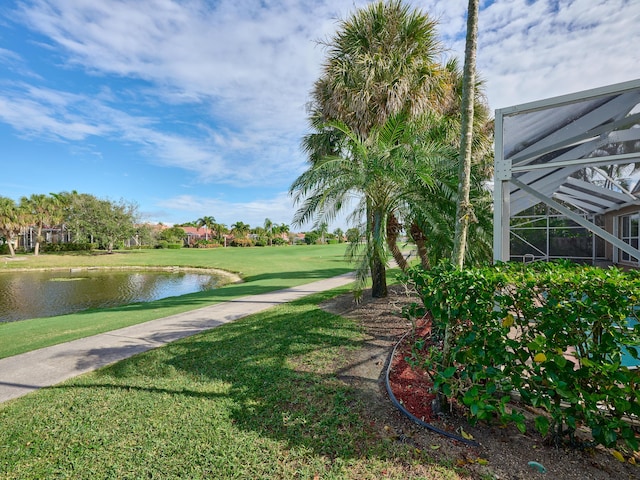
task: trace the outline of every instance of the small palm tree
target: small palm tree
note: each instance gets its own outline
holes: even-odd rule
[[[272,246],[273,244],[273,233],[274,225],[272,221],[268,218],[266,218],[264,222],[264,227],[263,227],[269,242],[269,245]]]
[[[25,226],[23,212],[13,199],[6,197],[0,197],[0,235],[4,237],[9,249],[11,257],[15,257],[15,252],[14,243],[18,235]]]
[[[36,241],[34,249],[34,255],[38,257],[41,242],[43,241],[42,232],[44,226],[50,226],[55,216],[54,212],[55,206],[53,198],[43,194],[33,194],[29,197],[23,197],[20,202],[26,213],[29,223],[35,224],[36,228]]]
[[[208,240],[208,232],[213,230],[212,229],[216,222],[216,219],[212,216],[204,216],[196,220],[196,224],[197,228],[199,228],[203,226],[205,226],[205,240]]]
[[[288,235],[290,231],[290,227],[288,224],[282,223],[281,224],[274,227],[274,235],[278,236],[284,240],[288,241],[286,242],[291,242],[290,236]]]
[[[215,223],[211,226],[216,233],[216,237],[218,241],[223,243],[226,248],[226,235],[229,231],[226,225],[222,223]]]
[[[246,238],[251,230],[250,225],[245,223],[241,221],[238,221],[231,225],[231,232],[235,237],[240,238]]]
[[[365,217],[364,233],[367,242],[361,255],[359,242],[352,244],[350,251],[352,258],[359,259],[358,280],[362,286],[368,273],[372,276],[372,296],[377,297],[386,296],[386,269],[388,248],[394,249],[388,242],[387,230],[390,217],[406,209],[411,199],[410,192],[417,184],[424,193],[433,182],[434,172],[438,163],[448,159],[449,148],[441,149],[441,145],[424,143],[416,140],[416,124],[408,120],[405,115],[399,115],[388,119],[383,127],[374,127],[365,140],[342,122],[329,122],[327,126],[340,131],[344,139],[340,155],[329,155],[314,162],[292,185],[290,191],[296,203],[302,205],[294,216],[294,224],[304,224],[314,216],[318,218],[317,226],[334,219],[339,212],[353,201],[357,202],[355,213]]]

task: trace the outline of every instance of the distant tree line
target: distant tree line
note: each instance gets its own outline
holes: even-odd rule
[[[161,223],[157,225],[140,223],[137,204],[123,200],[116,201],[98,198],[94,195],[73,191],[47,194],[33,194],[18,201],[0,195],[0,251],[14,256],[17,251],[32,252],[36,255],[43,251],[52,252],[100,249],[110,252],[123,246],[130,247],[180,248],[185,245],[195,247],[236,246],[268,246],[292,244],[297,242],[311,244],[342,243],[346,241],[353,243],[360,241],[360,232],[356,229],[349,229],[345,234],[339,227],[330,233],[325,222],[302,237],[290,232],[290,226],[284,223],[277,224],[266,218],[262,226],[253,227],[242,221],[237,221],[230,226],[217,222],[214,216],[204,216],[196,220],[168,227]],[[194,237],[187,234],[184,227],[193,227],[204,231]]]
[[[93,195],[74,191],[46,194],[33,194],[28,197],[23,197],[17,202],[8,197],[0,196],[0,241],[13,257],[17,248],[33,252],[37,256],[43,247],[55,250],[78,250],[94,248],[100,248],[110,252],[126,240],[144,234],[139,231],[137,205],[123,200],[116,201],[99,198]]]

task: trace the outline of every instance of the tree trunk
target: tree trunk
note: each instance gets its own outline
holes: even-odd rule
[[[369,200],[367,206],[369,211],[367,217],[369,233],[369,248],[373,249],[370,253],[370,270],[372,281],[372,297],[377,298],[383,298],[388,296],[386,278],[386,262],[384,256],[384,240],[380,237],[384,234],[386,226],[383,226],[383,213],[378,209],[372,207]]]
[[[375,257],[371,259],[371,263],[372,291],[372,297],[377,298],[383,298],[388,296],[388,293],[386,279],[386,268],[384,263],[379,258]]]
[[[463,77],[462,115],[461,124],[461,140],[459,162],[458,202],[457,202],[454,244],[452,255],[452,263],[461,269],[464,265],[469,222],[474,216],[472,206],[469,201],[470,189],[470,177],[472,154],[472,146],[474,111],[475,90],[477,37],[478,22],[479,0],[469,0],[467,19],[467,27],[464,70]]]
[[[458,199],[456,213],[456,221],[452,262],[457,268],[462,269],[464,265],[464,261],[469,223],[474,216],[472,206],[469,200],[472,145],[474,112],[475,88],[475,71],[479,4],[479,0],[468,0],[467,27],[463,84],[461,131],[461,144],[459,172]],[[443,362],[445,367],[451,365],[450,353],[451,347],[454,341],[452,323],[454,319],[449,318],[445,328],[445,333],[443,343]]]
[[[38,225],[36,237],[36,241],[34,249],[34,256],[38,256],[39,254],[40,243],[42,236],[42,225]]]
[[[417,224],[414,222],[411,226],[411,236],[416,244],[417,249],[419,258],[420,258],[422,267],[426,270],[430,270],[430,263],[428,255],[428,250],[426,244],[427,238]]]
[[[389,214],[387,221],[387,244],[398,267],[404,272],[408,269],[408,263],[398,247],[397,242],[399,234],[402,229],[402,225],[398,221],[394,214]]]
[[[7,242],[11,257],[15,257],[15,250],[12,242],[15,237],[12,234],[9,238],[9,235],[6,240],[7,240]]]

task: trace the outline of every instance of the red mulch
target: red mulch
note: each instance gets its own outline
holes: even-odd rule
[[[389,383],[392,391],[397,400],[403,405],[405,409],[416,417],[428,423],[434,418],[431,406],[432,401],[436,396],[431,392],[432,382],[426,370],[409,364],[406,359],[411,357],[412,348],[416,341],[422,338],[427,339],[431,332],[431,320],[426,318],[418,321],[414,332],[407,335],[397,347],[395,354],[391,361],[391,367],[389,373]]]

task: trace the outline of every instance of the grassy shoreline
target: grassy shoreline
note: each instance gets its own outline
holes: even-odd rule
[[[243,279],[243,283],[232,283],[218,289],[175,297],[171,297],[147,303],[139,303],[105,309],[95,309],[61,316],[40,318],[0,324],[0,358],[6,357],[53,345],[184,312],[244,296],[268,292],[299,285],[349,272],[352,268],[344,259],[345,245],[333,245],[283,247],[167,250],[133,250],[107,255],[81,255],[58,254],[22,257],[23,261],[5,261],[0,268],[0,275],[5,271],[18,271],[26,269],[109,268],[191,268],[199,270],[214,269],[233,273]]]

